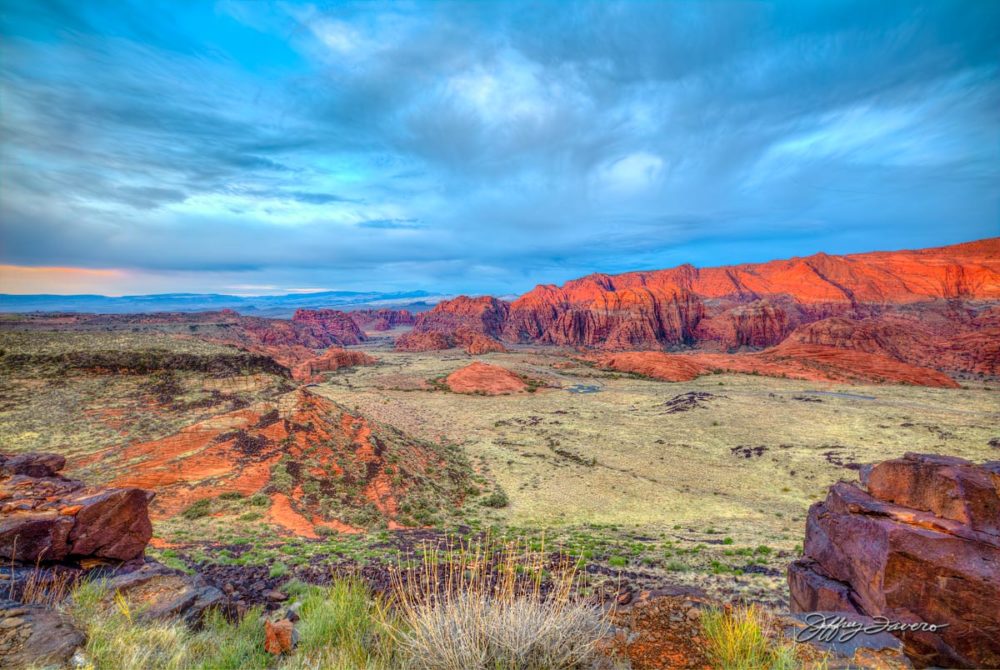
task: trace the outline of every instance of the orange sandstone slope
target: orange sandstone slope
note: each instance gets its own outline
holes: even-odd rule
[[[936,370],[907,364],[879,354],[819,345],[806,345],[795,343],[785,343],[759,353],[729,354],[706,353],[670,354],[664,352],[646,351],[612,353],[593,356],[587,359],[604,369],[631,373],[671,382],[689,381],[702,375],[720,371],[783,377],[794,379],[862,384],[905,384],[945,388],[958,388],[958,384],[948,376]]]
[[[456,393],[461,393],[485,395],[502,395],[526,391],[528,387],[527,383],[518,375],[505,368],[476,361],[451,373],[445,378],[444,383],[450,390]]]
[[[413,439],[392,428],[379,425],[303,388],[280,397],[276,402],[265,402],[194,424],[167,438],[133,445],[108,453],[104,459],[116,486],[136,486],[158,491],[151,508],[153,519],[177,516],[196,502],[232,492],[248,496],[261,493],[270,497],[268,519],[298,536],[316,537],[316,528],[324,527],[346,532],[386,522],[391,528],[424,525],[433,509],[459,506],[468,487],[470,471],[459,450]]]

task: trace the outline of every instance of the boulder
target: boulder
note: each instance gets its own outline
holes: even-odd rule
[[[69,616],[41,605],[33,604],[22,604],[12,600],[0,599],[0,667],[11,670],[52,666],[61,667],[68,663],[76,650],[85,643],[85,637],[74,625]]]
[[[68,559],[97,558],[128,560],[141,556],[152,534],[147,505],[154,495],[150,492],[136,488],[110,489],[88,488],[81,482],[63,477],[56,474],[66,461],[63,457],[52,454],[26,454],[15,456],[2,456],[0,485],[0,557],[24,562],[61,561]]]
[[[1000,539],[995,530],[999,491],[996,462],[980,466],[957,458],[908,454],[903,458],[876,465],[865,473],[868,491],[844,481],[832,486],[826,499],[809,508],[803,559],[791,564],[788,577],[793,611],[803,612],[818,609],[851,612],[908,624],[928,624],[937,628],[899,632],[909,656],[919,665],[936,664],[951,667],[1000,667]]]
[[[225,597],[221,590],[211,585],[202,577],[196,574],[190,575],[151,561],[141,565],[138,569],[106,579],[105,584],[107,594],[120,593],[128,599],[142,618],[151,619],[162,619],[179,618],[192,625],[199,623],[208,609],[222,606]]]

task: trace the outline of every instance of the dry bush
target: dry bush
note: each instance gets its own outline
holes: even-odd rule
[[[543,550],[534,550],[518,543],[498,545],[488,539],[425,551],[420,567],[393,571],[393,601],[403,624],[393,629],[400,648],[407,661],[406,667],[421,670],[566,670],[592,667],[599,657],[596,645],[609,631],[609,622],[597,609],[574,601],[572,597],[578,576],[574,563],[565,556],[547,557]]]

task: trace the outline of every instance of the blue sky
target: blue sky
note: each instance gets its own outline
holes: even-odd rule
[[[837,253],[939,245],[1000,235],[1000,2],[645,2],[453,3],[81,2],[0,0],[0,292],[128,293],[178,291],[261,293],[316,289],[407,290],[509,294],[595,272],[758,261],[822,251]]]

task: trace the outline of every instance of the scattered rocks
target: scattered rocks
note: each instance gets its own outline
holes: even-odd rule
[[[768,447],[764,445],[753,446],[739,445],[730,449],[731,454],[735,456],[750,459],[756,457],[761,457],[764,453],[768,451]]]
[[[1000,527],[1000,461],[977,465],[959,458],[914,454],[866,468],[861,475],[869,490],[842,481],[832,486],[826,500],[811,506],[807,523],[804,558],[789,566],[792,611],[805,612],[819,608],[887,618],[892,621],[946,626],[938,629],[900,632],[907,654],[919,665],[937,664],[949,667],[1000,667]]]
[[[711,393],[705,392],[689,392],[676,396],[662,405],[665,410],[664,414],[672,414],[686,412],[691,410],[700,408],[705,409],[708,401],[721,397]]]

